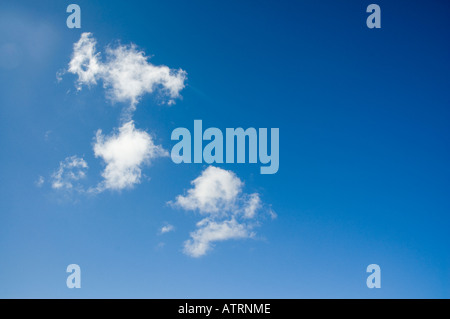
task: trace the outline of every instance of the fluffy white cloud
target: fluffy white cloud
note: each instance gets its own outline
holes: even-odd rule
[[[186,196],[179,195],[176,199],[176,204],[187,210],[198,210],[201,214],[212,213],[222,213],[231,209],[235,202],[238,195],[241,191],[243,184],[241,181],[233,172],[224,170],[210,165],[200,176],[191,182],[193,188],[189,189]]]
[[[217,167],[210,166],[201,173],[202,174],[190,183],[194,186],[186,192],[186,196],[181,195],[177,196],[175,202],[171,202],[172,205],[188,210],[196,211],[203,215],[208,216],[196,224],[197,229],[189,235],[192,237],[184,243],[184,253],[193,257],[199,257],[205,254],[211,249],[214,242],[232,239],[247,238],[253,237],[254,233],[252,230],[257,223],[257,218],[264,205],[261,201],[258,193],[247,194],[242,191],[244,183],[232,172]]]
[[[87,85],[96,84],[98,79],[102,79],[104,88],[106,89],[108,98],[115,102],[128,102],[133,110],[140,99],[145,93],[152,93],[158,89],[161,96],[169,97],[168,104],[173,104],[175,98],[180,98],[180,92],[185,86],[185,82],[187,73],[181,69],[175,70],[163,65],[156,66],[148,61],[149,58],[133,44],[125,46],[121,45],[114,48],[108,47],[106,50],[106,58],[103,63],[100,59],[100,53],[96,51],[96,42],[91,33],[83,33],[79,41],[74,46],[72,58],[70,62],[68,71],[78,76],[78,90],[83,84]]]
[[[57,189],[71,189],[74,187],[73,183],[85,177],[86,175],[85,173],[88,168],[88,166],[85,160],[76,156],[70,156],[72,157],[67,157],[64,161],[60,162],[59,169],[52,174],[52,188]]]
[[[106,189],[119,190],[132,187],[135,184],[140,183],[142,166],[150,163],[150,160],[159,157],[168,156],[168,152],[164,150],[161,146],[155,145],[152,138],[147,132],[135,128],[133,121],[129,121],[121,126],[118,131],[109,136],[103,136],[101,129],[97,133],[94,145],[94,152],[96,157],[101,157],[106,164],[105,169],[102,174],[104,181],[96,188],[100,191]]]
[[[174,226],[169,224],[164,226],[160,229],[160,233],[162,234],[170,232],[175,230]]]

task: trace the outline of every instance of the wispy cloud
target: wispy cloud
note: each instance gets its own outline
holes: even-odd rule
[[[154,65],[148,61],[149,57],[134,44],[126,45],[119,45],[115,47],[107,47],[105,51],[106,58],[103,62],[101,53],[96,50],[96,41],[91,33],[83,33],[79,41],[74,44],[72,59],[70,60],[68,71],[78,76],[77,87],[80,91],[83,85],[91,86],[97,84],[97,80],[102,80],[108,98],[115,102],[124,102],[128,103],[133,111],[141,97],[147,93],[152,93],[158,89],[160,97],[167,98],[166,103],[171,104],[176,102],[173,100],[180,97],[180,92],[185,86],[185,82],[187,75],[186,71],[179,69],[171,69],[164,65]]]
[[[258,218],[265,210],[270,216],[270,212],[266,209],[261,201],[258,193],[248,194],[243,192],[243,183],[233,172],[212,166],[209,166],[195,179],[190,183],[194,186],[187,191],[186,195],[179,195],[174,202],[170,202],[171,205],[182,208],[186,210],[196,211],[205,217],[196,224],[197,229],[190,234],[191,238],[184,242],[184,253],[193,257],[199,257],[205,255],[212,247],[214,242],[235,239],[250,238],[255,235],[253,229],[258,223]]]
[[[39,176],[38,180],[35,183],[36,186],[38,187],[42,187],[45,182],[45,180],[43,176]]]
[[[250,231],[250,227],[248,225],[237,222],[233,216],[230,220],[216,221],[206,218],[197,223],[197,227],[198,229],[190,234],[191,238],[184,243],[184,253],[192,257],[199,257],[205,255],[212,247],[212,243],[218,241],[223,241],[233,239],[239,239],[253,237],[254,233]]]
[[[244,208],[244,217],[247,218],[254,218],[259,208],[260,209],[261,207],[261,201],[259,195],[260,194],[255,193],[250,195],[246,206]]]
[[[175,227],[173,225],[169,224],[164,226],[160,228],[160,234],[163,234],[174,231],[175,229]]]
[[[85,160],[76,156],[70,156],[72,157],[67,157],[64,161],[60,162],[59,168],[52,174],[52,188],[57,189],[73,189],[74,185],[73,183],[85,178],[88,166]]]
[[[147,132],[135,128],[134,122],[130,121],[122,125],[118,131],[109,136],[103,136],[101,129],[97,133],[94,145],[94,152],[96,157],[101,157],[106,164],[106,166],[102,174],[104,181],[96,188],[100,191],[105,189],[118,190],[126,188],[130,188],[136,184],[140,183],[142,166],[149,164],[152,159],[159,157],[168,156],[168,152],[164,150],[161,146],[155,145],[152,138]]]

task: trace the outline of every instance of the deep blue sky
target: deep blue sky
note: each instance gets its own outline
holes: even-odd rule
[[[381,6],[382,29],[366,28],[368,1],[96,1],[76,1],[82,12],[82,29],[67,29],[66,24],[68,1],[4,1],[0,4],[0,47],[14,47],[14,54],[1,53],[0,75],[0,297],[79,298],[106,297],[167,298],[449,298],[450,190],[450,89],[449,5],[444,1],[375,1]],[[207,255],[196,259],[182,253],[182,244],[199,219],[197,215],[172,208],[165,204],[189,188],[189,183],[207,166],[200,164],[175,165],[169,158],[159,160],[143,171],[148,178],[131,190],[119,192],[106,191],[95,196],[59,193],[50,187],[49,178],[64,158],[78,153],[90,163],[88,182],[98,182],[103,164],[93,156],[92,140],[98,128],[107,133],[117,126],[121,107],[106,100],[101,85],[76,93],[73,75],[65,75],[59,84],[55,74],[68,66],[73,45],[83,32],[93,32],[100,49],[111,43],[134,43],[152,57],[151,63],[187,70],[187,86],[181,93],[184,98],[171,107],[159,105],[151,95],[144,96],[134,115],[136,126],[154,133],[159,143],[169,150],[174,144],[169,137],[175,127],[193,128],[193,119],[202,119],[204,127],[280,127],[280,169],[276,175],[260,175],[258,164],[224,164],[219,167],[234,171],[245,183],[247,192],[259,192],[263,201],[271,206],[279,218],[263,222],[254,239],[221,242]],[[67,289],[65,268],[74,262],[82,268],[82,289]],[[381,265],[382,289],[366,288],[366,266],[373,263]],[[158,236],[158,230],[165,222],[174,225],[177,231]],[[35,186],[40,175],[46,179],[42,187]]]

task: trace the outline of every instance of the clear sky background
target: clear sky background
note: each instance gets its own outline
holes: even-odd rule
[[[445,1],[375,1],[381,8],[381,29],[367,29],[366,22],[368,1],[75,1],[81,7],[82,29],[67,29],[66,22],[68,1],[5,1],[0,6],[0,298],[61,298],[449,298],[450,190],[450,62],[450,5]],[[92,32],[103,55],[106,46],[134,43],[156,64],[187,71],[186,85],[173,105],[161,104],[156,93],[143,95],[133,115],[135,127],[152,135],[155,143],[170,151],[174,143],[169,136],[177,126],[192,129],[194,119],[202,119],[204,127],[280,128],[280,170],[274,175],[259,175],[259,164],[222,164],[216,166],[234,172],[243,183],[245,194],[258,193],[263,203],[277,214],[277,219],[262,218],[253,238],[218,241],[210,251],[197,259],[183,252],[183,245],[202,218],[199,213],[166,204],[193,187],[190,183],[207,168],[206,164],[174,164],[170,157],[157,159],[142,167],[142,179],[131,189],[105,190],[97,194],[52,188],[52,176],[65,158],[76,155],[90,165],[80,187],[90,187],[101,183],[105,163],[93,153],[94,136],[99,128],[106,137],[119,126],[124,103],[113,103],[106,98],[102,83],[76,91],[76,76],[66,72],[58,82],[57,73],[67,68],[74,46],[83,32]],[[66,288],[66,266],[73,263],[81,266],[82,289]],[[366,288],[366,266],[375,263],[381,266],[381,289]],[[172,224],[175,230],[161,235],[160,228]]]

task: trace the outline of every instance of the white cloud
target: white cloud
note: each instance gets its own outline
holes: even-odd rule
[[[149,62],[149,58],[133,44],[129,45],[119,45],[114,48],[108,47],[106,50],[106,58],[104,63],[100,59],[100,52],[96,52],[96,42],[91,33],[83,33],[79,41],[75,43],[72,58],[70,62],[68,72],[78,75],[78,90],[83,84],[88,85],[96,84],[99,79],[103,80],[103,85],[107,92],[107,96],[114,102],[128,102],[133,110],[141,97],[147,93],[152,93],[156,90],[159,90],[160,95],[170,98],[167,102],[169,105],[174,103],[174,99],[180,97],[180,92],[185,86],[185,82],[187,73],[181,69],[172,69],[163,65],[156,66]]]
[[[97,133],[94,148],[95,157],[101,157],[107,165],[102,174],[104,180],[97,188],[98,192],[105,189],[118,190],[126,188],[131,188],[134,184],[140,183],[142,166],[150,163],[150,160],[159,157],[168,156],[168,152],[160,146],[155,145],[152,138],[147,132],[135,128],[133,121],[129,121],[121,126],[118,131],[109,136],[103,136],[101,129]]]
[[[78,75],[78,89],[81,90],[81,86],[84,84],[88,85],[95,84],[98,77],[102,74],[103,70],[103,66],[99,60],[100,53],[96,53],[96,40],[93,38],[91,33],[82,33],[80,40],[74,44],[73,49],[72,59],[69,63],[69,67],[68,71]]]
[[[74,187],[73,183],[85,177],[86,175],[85,173],[88,168],[88,166],[85,160],[76,156],[70,156],[72,157],[67,157],[64,161],[60,162],[59,169],[52,174],[52,188],[57,189],[71,189]]]
[[[272,220],[276,219],[278,216],[272,209],[269,209],[268,213]]]
[[[170,232],[175,230],[174,226],[169,224],[164,226],[160,229],[160,233],[163,234]]]
[[[247,218],[254,218],[258,209],[261,207],[261,201],[258,193],[254,193],[249,196],[249,199],[247,204],[244,208],[244,217]]]
[[[253,228],[258,224],[257,219],[261,214],[259,212],[265,207],[261,201],[258,193],[247,194],[242,191],[244,183],[232,172],[216,167],[210,166],[195,179],[190,183],[194,186],[187,191],[187,195],[183,196],[181,195],[177,196],[175,202],[169,202],[174,206],[180,207],[186,210],[196,211],[203,215],[208,216],[196,224],[197,228],[195,231],[190,233],[191,238],[184,243],[184,253],[192,257],[199,257],[206,254],[212,247],[214,242],[235,239],[249,238],[254,236]],[[268,212],[270,216],[272,212]]]
[[[220,221],[216,222],[206,218],[197,223],[198,229],[190,234],[192,239],[185,241],[184,246],[184,253],[192,257],[199,257],[205,255],[212,247],[212,242],[221,241],[232,239],[236,239],[252,237],[255,233],[250,232],[248,225],[238,223],[233,217],[231,220]]]
[[[186,196],[179,195],[176,199],[176,204],[187,210],[198,210],[201,214],[212,213],[220,213],[231,209],[235,202],[238,195],[241,191],[243,184],[241,181],[233,172],[224,170],[210,165],[200,176],[191,182],[193,188],[189,189]]]

